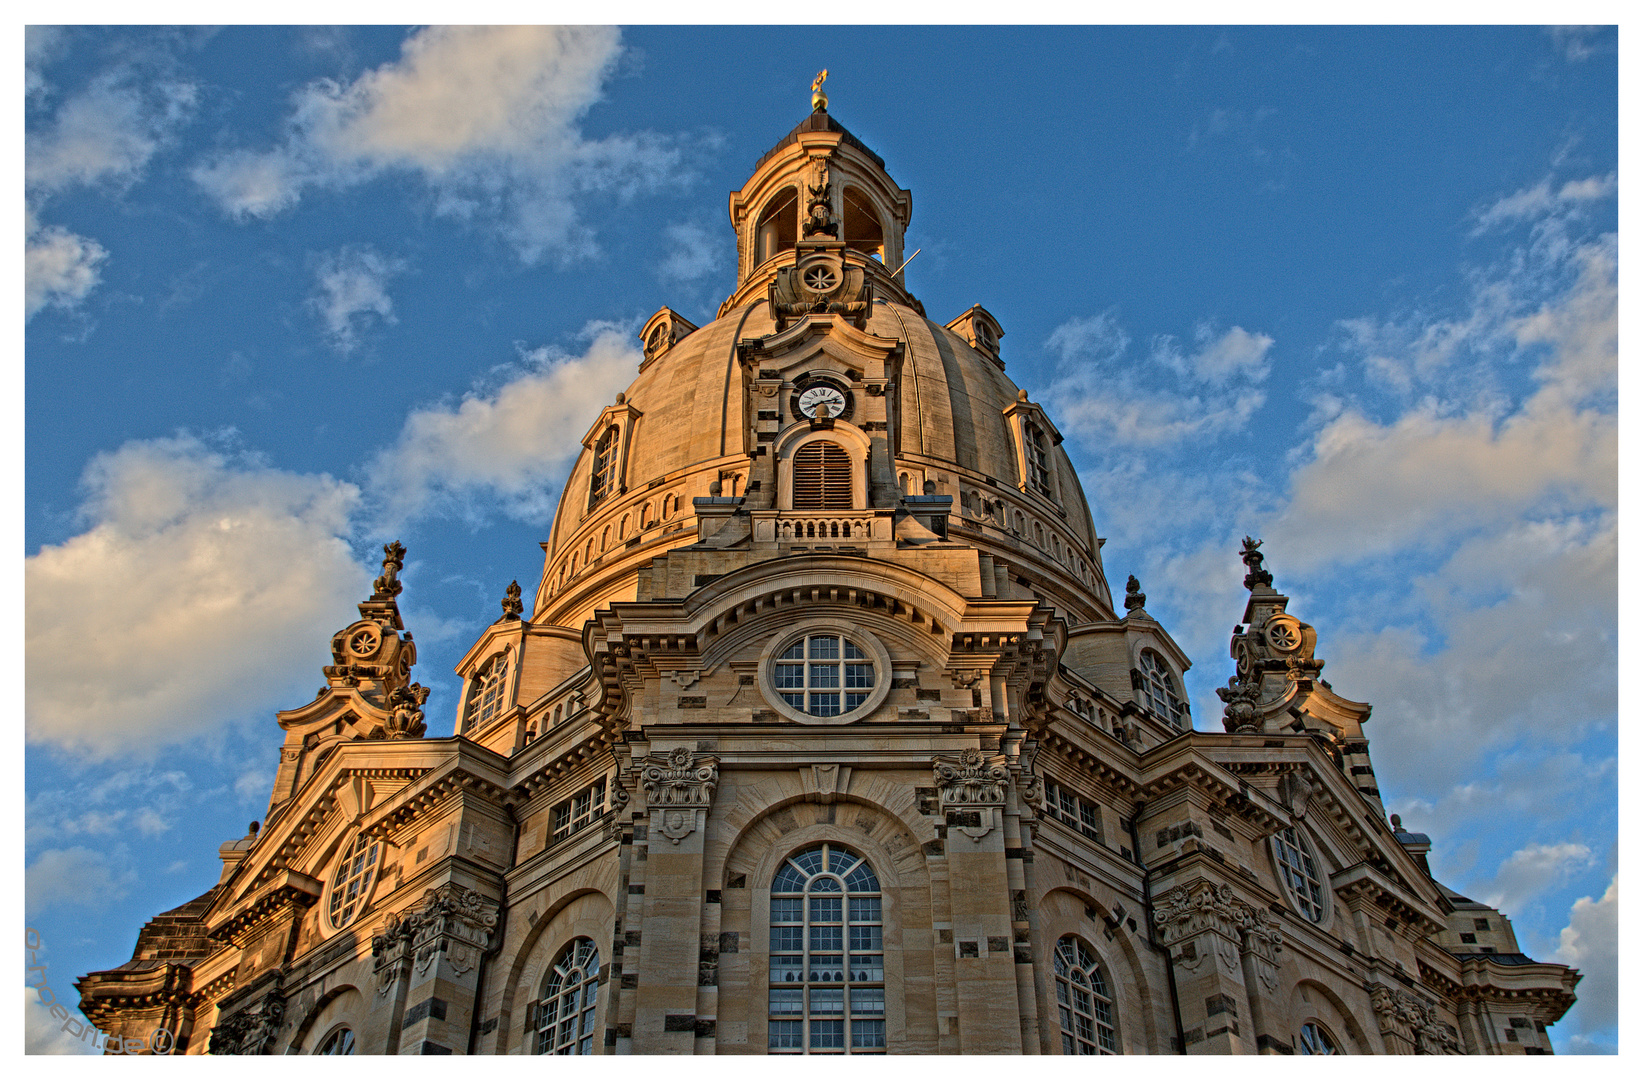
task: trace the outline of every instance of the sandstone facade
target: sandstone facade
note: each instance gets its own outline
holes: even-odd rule
[[[944,325],[928,319],[899,274],[912,203],[874,154],[819,106],[764,157],[729,206],[740,255],[737,290],[702,328],[664,307],[645,325],[636,380],[591,422],[547,542],[540,588],[529,603],[516,587],[457,669],[465,684],[454,736],[428,739],[413,639],[397,610],[403,549],[393,544],[358,621],[338,632],[320,696],[277,717],[286,735],[265,826],[221,847],[222,879],[198,899],[147,924],[130,964],[81,979],[82,1009],[107,1033],[142,1037],[163,1026],[188,1053],[530,1054],[535,1053],[1548,1053],[1547,1027],[1572,1005],[1577,972],[1524,957],[1505,918],[1432,880],[1425,837],[1384,816],[1364,730],[1370,707],[1340,696],[1321,677],[1317,632],[1288,612],[1255,540],[1245,542],[1249,601],[1234,637],[1225,716],[1194,729],[1180,680],[1191,661],[1147,610],[1135,579],[1116,601],[1103,569],[1096,524],[1051,418],[1007,377],[996,319],[977,305]]]

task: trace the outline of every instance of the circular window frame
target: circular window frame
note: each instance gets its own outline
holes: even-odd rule
[[[759,657],[758,687],[770,707],[788,720],[812,726],[836,726],[858,722],[870,716],[883,704],[889,693],[892,680],[891,660],[888,652],[876,636],[861,628],[843,628],[836,619],[812,618],[788,627],[784,633],[771,639]],[[802,712],[789,705],[774,684],[773,673],[777,658],[797,640],[815,634],[835,635],[849,640],[869,654],[875,666],[875,685],[866,702],[854,709],[836,716],[825,717]]]
[[[333,898],[338,887],[344,883],[342,879],[346,865],[353,857],[353,851],[361,836],[357,830],[339,849],[341,860],[331,875],[323,898],[326,920],[334,932],[340,932],[358,921],[370,905],[387,855],[387,843],[378,837],[370,841],[378,850],[368,872],[365,885],[345,918],[339,922],[333,911]]]
[[[1278,849],[1280,829],[1268,837],[1269,854],[1278,883],[1283,890],[1291,910],[1303,920],[1322,929],[1327,929],[1333,921],[1333,893],[1327,874],[1322,872],[1322,863],[1310,834],[1303,824],[1298,822],[1290,827],[1299,841],[1298,845],[1310,860],[1318,877],[1322,912],[1316,920],[1308,916],[1298,900],[1294,889],[1288,881]]]

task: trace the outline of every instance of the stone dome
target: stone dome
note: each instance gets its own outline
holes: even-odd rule
[[[738,233],[738,285],[713,321],[700,328],[664,307],[641,330],[644,359],[633,382],[594,422],[565,484],[549,540],[532,622],[575,627],[611,602],[634,599],[640,570],[659,554],[700,541],[695,499],[737,500],[741,512],[793,509],[786,471],[801,442],[824,437],[862,463],[855,510],[912,511],[929,524],[944,510],[948,538],[999,556],[1022,583],[1052,603],[1071,624],[1113,618],[1111,595],[1102,572],[1098,539],[1083,491],[1051,420],[1006,374],[997,320],[977,305],[943,326],[929,319],[901,282],[902,236],[911,210],[911,194],[896,187],[879,158],[824,112],[817,111],[766,154],[743,189],[731,195],[731,220]],[[828,400],[819,417],[806,415],[799,396],[810,389]],[[807,192],[814,222],[802,212]]]

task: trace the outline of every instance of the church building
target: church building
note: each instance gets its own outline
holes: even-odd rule
[[[1428,838],[1384,814],[1366,732],[1371,706],[1338,694],[1322,676],[1327,643],[1274,585],[1283,550],[1244,541],[1246,608],[1226,613],[1234,668],[1222,716],[1192,719],[1182,679],[1191,661],[1154,617],[1134,576],[1115,593],[1101,558],[1102,538],[1052,417],[1009,378],[997,320],[981,306],[931,320],[902,277],[912,202],[877,155],[831,116],[818,78],[811,113],[767,152],[728,203],[738,251],[736,288],[705,327],[663,306],[644,326],[634,381],[590,421],[548,537],[536,595],[508,587],[497,618],[464,655],[454,735],[428,737],[414,641],[397,608],[405,548],[389,544],[372,593],[335,637],[318,697],[276,715],[284,736],[266,820],[221,846],[220,882],[142,927],[131,962],[80,979],[81,1009],[102,1032],[203,1054],[1546,1054],[1580,975],[1524,955],[1505,916],[1431,878]]]

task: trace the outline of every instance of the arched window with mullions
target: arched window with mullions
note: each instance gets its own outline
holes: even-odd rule
[[[469,683],[469,694],[463,729],[464,734],[486,726],[500,715],[504,702],[508,670],[511,660],[511,649],[506,649],[475,672]]]
[[[1023,442],[1027,464],[1028,478],[1031,488],[1047,496],[1052,494],[1049,454],[1047,449],[1043,432],[1035,425],[1029,422],[1023,425]]]
[[[882,901],[880,883],[867,861],[843,846],[826,843],[805,848],[786,859],[773,877],[770,900],[769,1052],[804,1054],[885,1054],[886,1045]]]
[[[321,1055],[351,1056],[355,1054],[356,1042],[354,1032],[345,1026],[331,1033],[326,1039],[323,1044],[315,1053]]]
[[[590,481],[588,506],[590,510],[615,489],[616,483],[618,431],[613,425],[606,430],[595,445]]]
[[[1092,950],[1081,938],[1069,935],[1059,939],[1054,956],[1054,970],[1062,1040],[1062,1054],[1067,1055],[1117,1054],[1118,1048],[1114,1024],[1112,999],[1105,978]]]
[[[1140,668],[1142,675],[1142,687],[1148,709],[1158,717],[1178,728],[1185,729],[1190,727],[1188,707],[1178,692],[1174,676],[1158,654],[1150,650],[1144,650],[1140,656]]]
[[[583,937],[574,940],[563,949],[546,978],[538,1010],[536,1054],[588,1055],[592,1053],[599,982],[599,958],[597,948],[590,939]]]
[[[1323,1026],[1314,1022],[1309,1022],[1302,1026],[1297,1042],[1299,1053],[1306,1055],[1337,1055],[1341,1053],[1334,1039]]]

